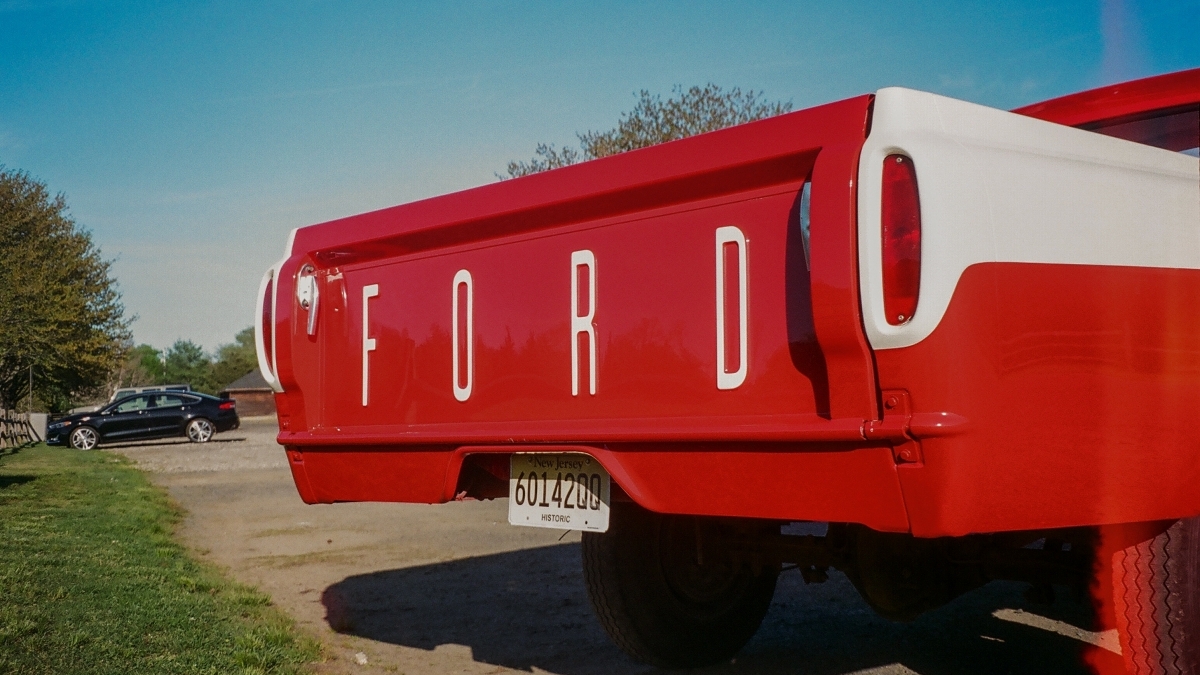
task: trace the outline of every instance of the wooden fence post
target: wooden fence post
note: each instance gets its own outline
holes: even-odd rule
[[[0,409],[0,450],[15,448],[41,441],[32,425],[29,414],[8,410]]]

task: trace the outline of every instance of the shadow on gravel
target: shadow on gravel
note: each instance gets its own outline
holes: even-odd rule
[[[526,671],[536,668],[564,675],[657,672],[632,661],[610,643],[592,612],[584,589],[578,544],[567,544],[353,576],[328,587],[321,596],[328,623],[336,631],[388,643],[428,650],[449,644],[469,646],[475,661]],[[1088,626],[1089,613],[1085,604],[1061,599],[1053,606],[1030,605],[1023,600],[1024,584],[993,583],[909,624],[891,623],[874,615],[842,574],[833,574],[826,584],[806,586],[795,571],[783,573],[770,611],[756,637],[731,662],[692,672],[840,675],[877,667],[883,673],[1000,675],[1009,673],[1069,675],[1089,672],[1081,663],[1082,642],[1051,631],[997,618],[992,613],[1005,608],[1022,610],[1072,626]]]

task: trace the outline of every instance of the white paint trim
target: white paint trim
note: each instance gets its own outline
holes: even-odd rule
[[[737,226],[724,226],[717,229],[715,233],[716,283],[716,316],[717,388],[721,390],[735,389],[743,384],[748,372],[748,265],[747,241],[743,232]],[[738,250],[739,305],[739,369],[733,373],[727,372],[725,333],[726,324],[725,305],[725,264],[724,245],[728,243],[734,243]]]
[[[264,274],[260,282],[256,298],[255,313],[255,344],[257,361],[260,372],[268,385],[275,391],[282,391],[268,358],[262,327],[263,321],[263,311],[265,306],[267,285],[272,282],[275,269],[270,267]],[[274,311],[272,311],[272,343],[274,342]],[[274,288],[272,284],[272,310],[274,309]]]
[[[473,279],[471,273],[466,269],[461,269],[454,276],[452,287],[452,364],[453,388],[455,399],[460,402],[466,402],[471,397],[475,369],[473,315]],[[466,285],[466,381],[466,387],[459,387],[460,373],[460,362],[458,346],[459,332],[459,307],[458,290],[460,285]]]
[[[971,265],[987,262],[1018,262],[1200,269],[1200,160],[1193,157],[927,93],[891,87],[876,93],[871,133],[860,156],[858,204],[859,265],[864,325],[868,339],[875,350],[911,346],[929,336],[943,318],[961,274]],[[886,323],[882,291],[880,212],[882,161],[893,152],[913,158],[919,191],[922,220],[922,264],[919,302],[912,320],[899,327]]]
[[[277,377],[277,336],[279,331],[275,322],[277,315],[278,277],[283,266],[294,253],[295,239],[299,228],[293,228],[289,234],[283,257],[264,273],[256,300],[256,310],[254,327],[255,333],[256,354],[260,372],[273,391],[281,394],[284,390]],[[267,357],[266,347],[262,334],[262,315],[265,302],[266,283],[272,280],[276,280],[272,287],[271,308],[272,325],[270,358]]]

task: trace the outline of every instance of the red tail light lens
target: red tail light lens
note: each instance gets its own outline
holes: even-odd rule
[[[273,279],[269,279],[266,284],[265,289],[265,296],[263,300],[261,323],[261,331],[263,338],[263,345],[268,364],[273,364],[274,359],[273,350],[272,320],[273,292]],[[274,365],[269,366],[273,371]]]
[[[916,174],[912,159],[904,155],[894,154],[886,157],[884,161],[882,184],[882,261],[884,306],[887,322],[892,325],[901,325],[911,320],[917,305],[920,286],[921,256],[921,218]]]
[[[233,410],[235,407],[235,401],[231,400],[221,402],[218,406],[220,410]]]

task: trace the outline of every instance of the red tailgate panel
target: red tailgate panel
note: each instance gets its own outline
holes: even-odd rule
[[[323,320],[326,339],[321,427],[365,432],[368,426],[402,423],[414,435],[425,425],[582,420],[622,420],[629,425],[685,424],[688,417],[719,426],[722,418],[760,416],[765,419],[819,412],[813,374],[824,389],[807,301],[789,307],[786,295],[787,237],[800,186],[796,184],[717,205],[696,205],[652,218],[582,224],[571,231],[376,264],[343,268],[332,273]],[[717,390],[715,264],[714,231],[729,224],[739,227],[747,238],[749,278],[749,365],[746,383],[734,390]],[[596,394],[591,395],[586,362],[589,338],[580,334],[579,395],[572,395],[571,253],[587,249],[595,258],[596,304],[593,321],[597,353]],[[465,268],[473,278],[474,377],[469,399],[456,401],[452,368],[452,298],[455,274]],[[376,341],[370,356],[369,405],[362,405],[362,288],[377,284],[378,296],[369,300],[369,337]],[[793,344],[788,335],[789,308],[805,333]],[[791,263],[803,265],[802,249]]]
[[[301,495],[309,502],[365,500],[436,502],[453,498],[462,458],[469,453],[545,449],[553,442],[596,455],[631,497],[652,509],[685,513],[854,521],[897,532],[908,527],[891,449],[864,439],[864,422],[877,416],[873,369],[859,318],[854,225],[855,174],[872,98],[861,97],[673,143],[299,230],[277,278],[280,400],[281,433]],[[314,270],[321,296],[314,336],[306,333],[306,311],[295,302],[296,275]],[[590,338],[580,338],[573,318],[593,309],[596,391],[590,392]],[[806,260],[800,220],[802,187],[811,179],[811,250]],[[594,272],[595,304],[571,284],[591,285],[572,255],[581,254]],[[364,406],[363,353],[369,368]],[[579,366],[573,366],[572,343],[579,345]],[[718,282],[727,286],[719,306]],[[368,318],[364,336],[364,287]]]

